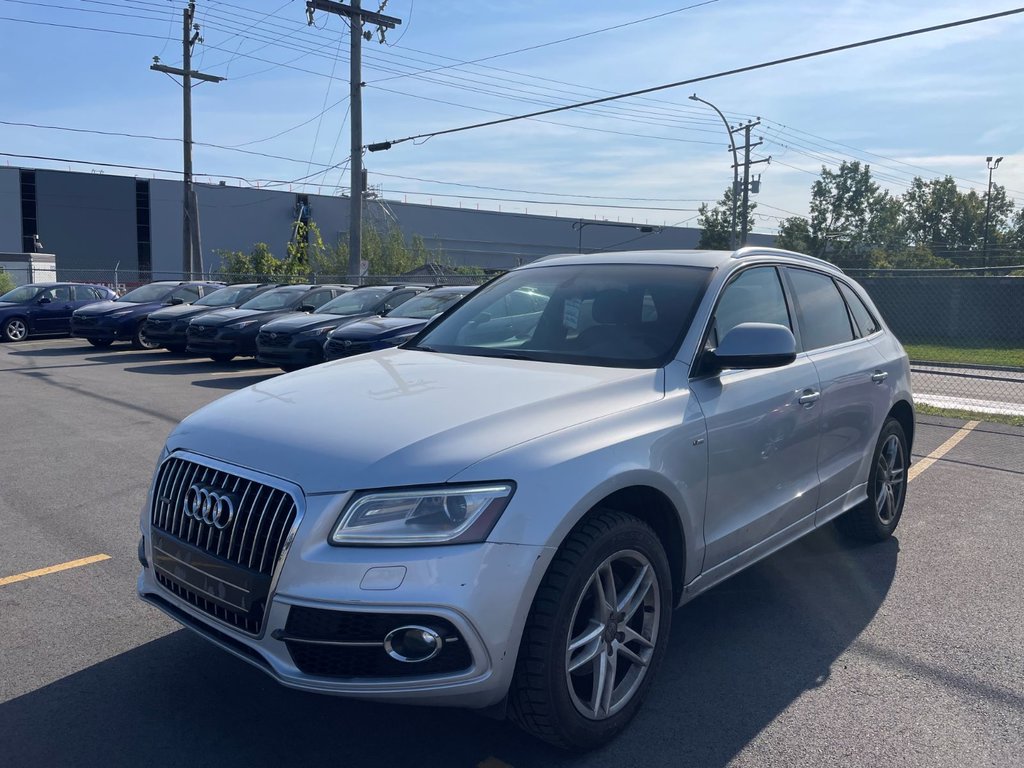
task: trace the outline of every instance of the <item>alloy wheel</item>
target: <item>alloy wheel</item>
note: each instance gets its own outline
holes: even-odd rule
[[[19,318],[15,318],[8,321],[5,327],[5,334],[10,341],[15,342],[24,340],[27,335],[27,326],[25,322]]]
[[[652,660],[662,611],[660,586],[654,567],[644,555],[634,550],[623,550],[609,557],[594,571],[579,597],[572,617],[570,634],[565,654],[565,674],[571,700],[578,711],[588,719],[599,720],[608,718],[626,706],[640,688]]]
[[[879,520],[885,525],[891,524],[899,511],[905,487],[906,462],[902,443],[896,435],[889,435],[882,447],[878,458],[875,488],[875,507]]]

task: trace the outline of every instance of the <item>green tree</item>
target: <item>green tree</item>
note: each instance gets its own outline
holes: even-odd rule
[[[730,242],[732,215],[732,191],[727,188],[722,197],[713,207],[703,202],[698,209],[698,224],[701,229],[701,235],[698,244],[698,249],[725,250],[729,248]],[[747,220],[747,232],[752,231],[754,224],[754,212],[757,204],[752,202],[748,205]],[[743,245],[739,241],[742,228],[741,221],[742,211],[738,209],[736,229],[737,233],[737,245]]]
[[[820,177],[812,186],[810,208],[810,229],[815,251],[813,255],[830,260],[842,266],[866,266],[867,253],[870,248],[869,223],[877,209],[881,192],[871,177],[870,166],[854,161],[842,163],[836,172],[823,166]]]
[[[802,253],[810,253],[814,248],[812,242],[809,219],[799,216],[794,216],[781,220],[775,243],[776,247]]]
[[[4,294],[12,290],[16,287],[13,279],[9,273],[5,271],[0,271],[0,295]]]

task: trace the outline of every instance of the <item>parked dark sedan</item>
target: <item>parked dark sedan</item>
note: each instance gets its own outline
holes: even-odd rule
[[[432,318],[445,311],[474,290],[477,286],[444,286],[431,289],[419,295],[382,317],[377,317],[346,324],[329,334],[323,346],[324,359],[332,360],[374,350],[400,345],[415,335],[430,322]]]
[[[107,347],[117,340],[129,340],[135,349],[154,349],[161,345],[146,339],[143,325],[150,313],[168,305],[190,304],[202,297],[223,287],[223,283],[203,281],[158,281],[138,287],[113,301],[106,301],[88,306],[74,312],[71,319],[71,331],[73,336],[84,338],[95,347]]]
[[[230,285],[207,295],[190,305],[179,305],[164,308],[150,314],[145,324],[143,333],[148,340],[173,352],[180,353],[185,351],[187,344],[186,334],[189,322],[193,318],[219,309],[236,308],[262,293],[281,285],[273,283],[249,283]]]
[[[338,327],[357,320],[387,313],[426,290],[424,286],[368,286],[356,289],[325,304],[312,314],[292,313],[264,325],[257,337],[258,360],[269,365],[276,365],[287,371],[323,362],[323,346],[326,335]]]
[[[187,352],[205,355],[218,362],[226,362],[237,356],[253,356],[257,354],[256,337],[263,325],[284,315],[295,312],[312,312],[335,297],[352,290],[352,286],[303,284],[278,287],[261,294],[235,309],[218,310],[198,317],[191,321],[187,330]]]
[[[9,342],[22,341],[30,335],[45,334],[69,333],[71,316],[74,311],[89,304],[117,298],[116,292],[104,286],[64,282],[24,284],[0,296],[0,338]]]

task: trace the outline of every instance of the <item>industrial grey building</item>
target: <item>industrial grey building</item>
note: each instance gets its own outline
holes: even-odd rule
[[[0,252],[31,252],[34,235],[38,235],[46,252],[55,254],[60,277],[88,278],[87,271],[110,273],[115,269],[152,275],[153,280],[180,275],[182,244],[182,182],[94,173],[7,167],[0,169]],[[492,269],[509,268],[552,253],[575,252],[581,241],[575,218],[488,211],[372,199],[366,201],[364,221],[379,228],[397,227],[407,239],[419,234],[430,248],[441,250],[449,263]],[[283,256],[303,205],[320,228],[326,242],[346,239],[348,226],[348,198],[198,183],[197,192],[205,270],[216,270],[218,250],[249,250],[255,242],[267,242],[275,255]],[[671,227],[642,235],[636,230],[585,219],[582,234],[582,250],[694,248],[699,240],[698,228]],[[754,234],[752,243],[770,244],[772,237]]]

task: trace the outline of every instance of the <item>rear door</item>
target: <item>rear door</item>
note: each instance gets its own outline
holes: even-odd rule
[[[866,482],[871,453],[889,403],[889,392],[883,384],[888,374],[884,371],[884,357],[867,338],[881,329],[868,326],[863,334],[853,318],[836,280],[829,275],[805,268],[787,267],[786,272],[794,297],[803,348],[815,366],[821,385],[821,437],[817,464],[821,483],[819,522],[827,520],[861,492],[860,486]]]
[[[691,390],[697,398],[706,419],[709,468],[707,506],[705,517],[705,572],[803,521],[810,528],[817,502],[817,462],[820,410],[814,396],[819,391],[816,369],[806,354],[798,354],[794,363],[777,368],[749,370],[728,370],[691,379]],[[743,322],[764,322],[784,325],[794,331],[793,314],[775,266],[756,266],[744,270],[726,286],[716,308],[706,347],[713,348],[728,330]]]

